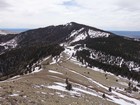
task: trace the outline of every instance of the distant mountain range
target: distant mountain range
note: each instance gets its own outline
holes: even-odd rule
[[[140,38],[140,31],[110,31],[118,35],[125,36],[133,38]]]
[[[11,32],[18,33],[23,32],[31,29],[25,28],[12,28],[14,29],[10,28],[0,28],[0,30],[7,31],[13,33]]]
[[[50,55],[54,56],[58,55],[67,47],[72,47],[75,49],[71,49],[72,54],[77,60],[81,62],[88,67],[92,68],[93,67],[97,67],[104,70],[105,71],[113,73],[116,75],[120,75],[127,78],[135,80],[140,81],[140,43],[139,39],[120,36],[117,35],[111,32],[102,30],[97,28],[81,24],[73,22],[63,25],[54,26],[54,25],[42,28],[34,29],[25,31],[18,34],[9,35],[2,37],[0,37],[1,42],[0,43],[0,75],[1,73],[0,79],[2,80],[11,77],[15,75],[23,74],[28,72],[32,72],[32,67],[34,63]]]
[[[0,35],[4,35],[11,34],[17,34],[18,32],[11,31],[7,30],[0,30]]]

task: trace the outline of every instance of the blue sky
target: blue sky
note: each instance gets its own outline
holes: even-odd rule
[[[140,20],[139,22],[140,16],[140,0],[0,0],[0,28],[32,28],[45,27],[49,25],[52,25],[65,24],[69,22],[74,21],[80,23],[89,25],[95,27],[107,30],[123,30],[136,31],[140,31]]]

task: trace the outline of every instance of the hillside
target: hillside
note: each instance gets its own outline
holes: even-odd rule
[[[140,103],[140,96],[139,94],[140,90],[136,91],[135,90],[130,92],[128,89],[129,87],[129,81],[135,87],[137,84],[134,82],[114,75],[97,68],[86,68],[79,62],[73,57],[72,58],[70,53],[71,53],[70,49],[65,49],[65,51],[61,53],[61,54],[56,63],[56,57],[52,58],[49,56],[41,61],[38,65],[42,66],[41,67],[37,66],[35,67],[35,71],[29,74],[25,75],[19,75],[12,78],[4,81],[0,83],[1,96],[0,101],[2,105],[7,105],[11,104],[18,105],[47,105],[70,105],[68,104],[75,105],[97,105],[101,104],[106,105],[139,105]],[[72,84],[72,90],[67,90],[66,87],[66,81],[67,77],[69,79],[69,83]],[[105,97],[102,97],[104,93]],[[111,90],[108,89],[111,87]]]
[[[65,47],[65,45],[75,46],[75,52],[74,56],[77,56],[78,60],[85,63],[87,62],[90,67],[95,66],[105,70],[106,71],[131,79],[135,80],[140,81],[140,51],[140,41],[136,41],[135,39],[124,37],[119,36],[107,31],[103,31],[103,30],[81,24],[75,23],[76,22],[72,22],[65,25],[52,26],[26,31],[16,35],[11,35],[11,37],[8,35],[0,45],[1,47],[1,51],[0,53],[10,53],[14,50],[10,50],[12,49],[16,50],[17,53],[19,49],[19,53],[16,55],[20,55],[20,49],[34,49],[34,46],[46,46],[56,44],[58,45],[63,43]],[[2,66],[3,64],[1,63],[1,72],[9,71],[13,67],[9,67],[6,63],[8,61],[4,61],[7,66]],[[26,52],[27,54],[29,50],[27,50]],[[9,57],[11,56],[7,56],[7,60]],[[6,56],[4,55],[6,54],[2,55],[0,56]],[[9,65],[13,65],[14,64],[9,64]],[[3,40],[1,37],[1,41]],[[4,62],[1,60],[0,62]],[[13,68],[15,69],[15,65]]]
[[[1,93],[5,98],[0,101],[5,105],[10,103],[19,104],[27,104],[27,103],[39,105],[44,105],[48,102],[51,105],[56,105],[60,103],[61,105],[72,104],[85,105],[89,103],[98,105],[104,103],[107,105],[121,104],[122,105],[138,105],[140,102],[139,92],[140,72],[140,41],[132,38],[124,37],[116,35],[110,32],[106,31],[93,27],[73,22],[64,25],[52,26],[30,30],[17,34],[13,34],[4,36],[0,36],[0,76],[2,93]],[[67,101],[64,103],[58,100],[63,98]],[[71,85],[68,82],[67,77],[72,85],[73,90],[70,89]],[[44,95],[42,96],[34,95],[37,93]],[[25,90],[19,88],[23,86]],[[48,96],[48,100],[43,99]],[[36,71],[40,71],[39,73],[35,73]],[[70,86],[66,88],[66,84]],[[14,83],[19,84],[14,86]],[[18,79],[12,79],[12,77],[16,78]],[[53,96],[54,100],[50,98]],[[65,84],[65,79],[67,81]],[[28,88],[30,91],[29,93]],[[37,102],[36,97],[38,100]]]

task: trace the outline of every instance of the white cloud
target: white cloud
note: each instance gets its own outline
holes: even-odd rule
[[[140,30],[140,21],[139,23],[140,15],[140,0],[104,0],[106,1],[100,0],[87,0],[89,1],[81,0],[6,0],[5,4],[9,4],[8,10],[0,11],[0,16],[1,20],[0,21],[1,27],[8,27],[12,28],[13,27],[17,28],[18,27],[22,28],[23,27],[34,28],[51,25],[53,24],[57,25],[58,24],[65,24],[65,23],[73,21],[89,25],[100,28],[111,30]],[[0,4],[1,2],[3,0],[0,0]],[[4,8],[6,5],[2,7]]]
[[[4,10],[8,7],[11,6],[4,0],[0,0],[0,11]]]
[[[121,0],[118,2],[118,6],[121,7],[119,8],[127,11],[129,11],[133,12],[138,11],[140,10],[140,0]]]

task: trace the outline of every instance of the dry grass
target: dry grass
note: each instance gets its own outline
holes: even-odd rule
[[[94,83],[92,83],[85,78],[86,77],[80,76],[83,75],[90,78],[108,87],[111,86],[122,88],[123,88],[127,87],[118,83],[121,82],[128,82],[127,80],[121,79],[118,80],[119,82],[116,82],[117,77],[112,75],[108,75],[106,80],[105,73],[103,73],[92,70],[82,67],[79,66],[72,63],[68,60],[62,63],[52,65],[48,65],[48,62],[51,62],[49,58],[49,61],[46,61],[42,63],[43,69],[41,72],[22,76],[19,78],[11,80],[8,80],[0,83],[0,101],[1,105],[101,105],[99,104],[107,105],[116,105],[116,104],[105,99],[93,96],[86,94],[81,95],[83,96],[77,96],[73,97],[67,93],[65,92],[55,90],[46,88],[40,85],[44,85],[45,86],[53,84],[55,82],[60,82],[64,83],[66,78],[69,78],[72,83],[77,83],[99,92],[108,94],[108,91],[101,87],[99,87]],[[52,70],[57,71],[63,73],[63,75],[59,74],[56,74],[48,72],[48,70]],[[63,94],[65,94],[65,97],[61,97],[58,93]],[[74,71],[82,75],[78,75],[71,71]],[[9,96],[13,94],[19,94],[16,96]]]

